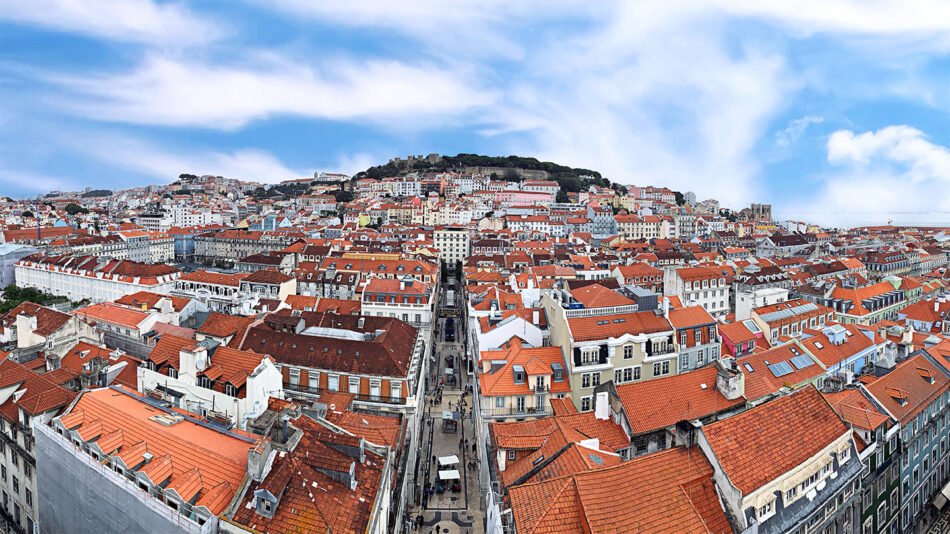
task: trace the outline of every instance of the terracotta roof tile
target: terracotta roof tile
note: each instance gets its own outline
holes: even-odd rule
[[[201,426],[186,419],[168,426],[149,419],[161,412],[139,399],[137,394],[118,388],[104,388],[84,392],[71,411],[60,420],[67,424],[77,424],[75,413],[83,412],[82,428],[94,421],[99,423],[103,437],[122,429],[124,445],[119,448],[117,454],[130,468],[141,463],[144,452],[149,451],[154,456],[143,470],[156,483],[173,476],[180,476],[197,468],[201,469],[202,487],[210,489],[224,482],[229,483],[231,488],[239,488],[246,473],[248,451],[256,447],[255,440]],[[233,496],[233,491],[227,499],[217,499],[209,509],[212,514],[220,514]],[[202,491],[197,500],[202,501]]]
[[[36,318],[37,325],[34,333],[45,337],[51,335],[62,327],[71,317],[69,314],[64,313],[30,302],[23,302],[11,310],[0,319],[1,323],[7,325],[12,325],[18,315],[23,314],[31,315]]]
[[[618,385],[616,389],[634,435],[669,427],[679,422],[702,418],[734,407],[745,402],[746,398],[742,397],[730,401],[723,396],[716,385],[718,373],[715,365],[680,374],[645,381]]]
[[[950,388],[950,379],[923,355],[917,355],[898,364],[893,370],[866,386],[869,392],[892,414],[904,425],[913,419],[937,397]],[[926,377],[932,377],[933,384]]]
[[[631,305],[636,303],[635,302],[612,290],[606,288],[599,284],[593,284],[571,290],[571,296],[587,308],[596,308]]]
[[[839,438],[850,431],[817,389],[810,386],[791,395],[782,397],[721,421],[705,426],[702,430],[724,472],[734,486],[746,495],[797,467]],[[788,443],[795,443],[795,447],[788,447]]]
[[[567,320],[574,341],[600,340],[612,337],[617,338],[629,333],[633,335],[649,333],[654,333],[673,330],[668,320],[662,316],[658,316],[652,311],[585,317],[574,317]]]
[[[712,469],[699,449],[679,447],[637,458],[613,467],[589,471],[551,480],[511,487],[509,493],[514,520],[519,533],[604,532],[675,533],[721,533],[724,526],[731,533],[722,510],[711,505],[709,487],[696,481],[711,480]]]

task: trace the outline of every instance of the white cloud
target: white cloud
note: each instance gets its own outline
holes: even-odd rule
[[[506,105],[496,117],[510,130],[524,130],[526,139],[517,150],[558,162],[600,170],[611,179],[626,184],[661,184],[738,205],[756,199],[760,193],[755,178],[759,166],[751,151],[792,85],[788,82],[782,57],[750,50],[726,51],[721,27],[704,19],[706,11],[675,4],[624,6],[594,30],[550,46],[530,62],[525,76],[519,76],[507,94]]]
[[[857,134],[848,130],[835,131],[829,138],[827,144],[828,160],[834,168],[824,179],[823,187],[808,201],[811,207],[810,215],[821,223],[842,225],[878,223],[884,224],[888,218],[904,224],[945,224],[950,218],[950,148],[932,143],[920,130],[907,126],[891,126],[877,130]]]
[[[727,49],[715,9],[687,2],[643,3],[615,2],[454,2],[449,6],[428,0],[355,2],[343,5],[293,0],[278,0],[277,8],[340,25],[379,27],[410,35],[424,43],[444,45],[435,54],[452,66],[462,64],[476,72],[492,72],[485,78],[501,97],[475,109],[481,135],[511,134],[504,150],[603,171],[610,178],[623,183],[658,183],[739,204],[754,200],[760,192],[754,179],[759,166],[751,151],[792,85],[788,82],[783,59],[775,53]],[[559,17],[572,20],[573,32],[542,32],[534,27]],[[516,65],[495,65],[496,42],[515,43],[505,55],[518,59]]]
[[[443,58],[486,56],[522,59],[526,50],[519,38],[520,29],[526,23],[540,24],[556,16],[575,15],[593,12],[596,8],[588,3],[569,0],[526,0],[514,2],[503,0],[456,0],[449,2],[437,0],[364,0],[352,2],[323,2],[307,0],[247,0],[267,8],[347,27],[364,27],[383,28],[409,36],[427,45],[427,53]]]
[[[775,132],[776,144],[782,147],[787,147],[798,140],[808,127],[812,124],[821,124],[824,120],[822,117],[808,116],[807,116],[790,121],[787,127],[782,130]]]
[[[497,136],[502,150],[599,170],[620,183],[661,184],[715,198],[734,207],[765,198],[756,144],[771,139],[769,123],[793,101],[799,89],[823,81],[829,66],[788,64],[786,41],[778,32],[738,34],[733,21],[755,19],[796,36],[826,33],[862,38],[868,35],[935,43],[950,30],[950,16],[940,16],[948,4],[917,0],[907,3],[806,0],[806,6],[766,0],[629,2],[459,0],[449,3],[425,0],[345,2],[338,3],[303,0],[248,1],[289,14],[294,23],[318,21],[342,29],[373,28],[373,42],[395,36],[396,45],[375,49],[374,56],[320,57],[299,61],[249,48],[241,60],[221,61],[214,50],[184,58],[152,51],[131,71],[100,75],[46,76],[67,91],[56,103],[85,118],[148,125],[236,129],[256,120],[287,116],[367,124],[383,129],[414,132],[446,127],[475,128],[484,136]],[[204,154],[213,166],[247,168],[255,158],[266,174],[283,165],[264,153],[240,152]],[[199,154],[157,156],[153,146],[149,159],[166,178],[197,168]],[[805,116],[774,135],[776,144],[788,146],[821,117]],[[333,170],[352,172],[380,162],[365,154],[342,156]],[[189,16],[181,5],[140,1],[135,4],[180,11]],[[94,32],[105,32],[100,23],[85,23]],[[124,168],[136,163],[121,157]],[[407,61],[385,57],[425,58]]]
[[[890,126],[874,132],[867,132],[857,135],[848,130],[841,130],[833,133],[828,140],[828,161],[834,164],[852,164],[866,167],[874,163],[885,163],[898,165],[903,168],[902,174],[914,182],[931,181],[945,181],[950,188],[950,151],[947,147],[936,145],[929,141],[923,132],[908,126]]]
[[[209,20],[197,16],[178,2],[155,2],[151,0],[0,0],[0,19],[17,23],[40,26],[54,30],[113,40],[154,44],[177,47],[182,45],[206,43],[221,37],[224,33],[223,29]]]
[[[475,89],[473,83],[446,69],[384,60],[324,60],[319,67],[296,64],[277,56],[262,57],[252,64],[228,67],[151,55],[134,72],[94,77],[48,76],[50,80],[84,96],[71,97],[59,103],[74,112],[87,117],[133,123],[234,129],[253,120],[285,115],[337,120],[362,120],[398,123],[403,120],[411,123],[425,119],[446,120],[470,107],[490,103],[492,94]]]
[[[942,0],[877,0],[873,1],[859,0],[801,0],[797,2],[787,2],[780,0],[708,0],[707,4],[715,6],[729,15],[761,18],[778,23],[789,29],[808,34],[818,32],[885,35],[943,33],[950,31],[950,4]]]
[[[70,141],[72,148],[100,161],[134,172],[155,177],[161,182],[171,182],[181,173],[218,175],[233,178],[270,183],[312,175],[312,171],[290,169],[270,153],[255,149],[241,149],[228,152],[206,150],[177,152],[163,148],[142,140],[110,134],[88,133]]]

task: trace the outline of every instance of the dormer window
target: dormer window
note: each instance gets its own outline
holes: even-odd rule
[[[258,494],[256,500],[256,511],[258,514],[269,518],[273,516],[274,508],[276,504],[263,494]]]
[[[761,520],[768,517],[772,515],[773,509],[773,502],[770,501],[764,505],[758,508],[757,513],[757,517]]]
[[[526,375],[523,367],[519,365],[515,365],[513,368],[514,384],[526,384]]]
[[[169,367],[167,373],[169,377],[173,378],[177,378],[178,376],[178,372],[175,368],[171,367]]]

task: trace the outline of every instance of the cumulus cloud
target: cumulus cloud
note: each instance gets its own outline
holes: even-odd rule
[[[131,123],[233,129],[243,126],[252,120],[287,115],[336,120],[390,121],[431,119],[446,120],[471,107],[490,103],[492,96],[475,88],[473,83],[446,69],[387,60],[324,60],[320,66],[306,65],[275,57],[264,58],[247,65],[227,65],[151,56],[132,72],[93,76],[48,76],[49,80],[70,90],[74,95],[59,104],[82,116]]]
[[[829,162],[835,164],[855,165],[865,167],[875,163],[879,164],[884,163],[896,166],[901,170],[903,175],[915,182],[930,181],[942,181],[950,185],[950,150],[946,147],[932,143],[923,132],[913,127],[903,125],[888,127],[855,135],[853,131],[843,130],[832,133],[827,144]]]
[[[824,179],[823,187],[812,198],[813,215],[817,220],[832,224],[866,224],[869,218],[880,217],[882,224],[893,218],[897,223],[920,224],[940,224],[950,220],[950,148],[931,142],[923,132],[908,126],[897,125],[858,134],[849,130],[838,130],[829,137],[827,144],[827,156],[832,169]]]
[[[225,32],[220,26],[193,13],[180,3],[141,0],[0,0],[0,19],[17,23],[34,25],[62,32],[73,33],[112,40],[175,46],[206,43],[221,37]]]

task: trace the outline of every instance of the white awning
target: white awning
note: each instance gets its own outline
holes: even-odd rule
[[[947,502],[950,498],[950,482],[948,482],[937,495],[932,503],[939,509],[943,509],[942,508]]]
[[[456,480],[460,479],[460,474],[458,470],[439,470],[439,476],[440,480]]]
[[[440,457],[438,459],[440,466],[452,465],[459,463],[459,458],[455,455],[448,456]]]

